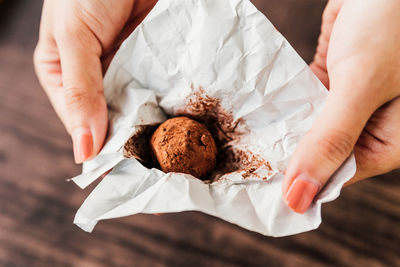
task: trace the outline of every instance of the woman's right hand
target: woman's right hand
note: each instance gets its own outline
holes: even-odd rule
[[[311,65],[312,70],[330,90],[324,109],[315,122],[310,132],[300,142],[286,171],[283,187],[283,194],[289,206],[297,212],[305,213],[315,196],[354,150],[357,163],[357,173],[350,183],[373,176],[385,173],[400,167],[400,15],[400,0],[330,0],[324,12],[319,43],[314,61]]]

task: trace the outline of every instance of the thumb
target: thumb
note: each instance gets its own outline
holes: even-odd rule
[[[288,167],[285,173],[283,184],[283,193],[285,200],[290,208],[299,213],[303,213],[307,210],[315,196],[351,153],[357,140],[369,118],[375,109],[374,104],[374,99],[363,90],[358,90],[348,86],[341,85],[332,88],[323,110],[315,122],[311,130],[303,137],[291,159]],[[352,90],[347,90],[347,88],[352,88]],[[347,79],[340,79],[344,81]]]
[[[64,108],[61,113],[61,117],[68,131],[71,135],[73,142],[75,162],[80,163],[92,157],[98,153],[102,146],[104,141],[107,129],[107,109],[103,91],[102,72],[100,57],[101,53],[101,46],[96,38],[89,30],[85,31],[85,28],[80,28],[73,32],[66,32],[61,34],[60,38],[56,38],[57,44],[59,51],[62,74],[62,87],[54,94],[61,94],[60,98],[64,100]]]

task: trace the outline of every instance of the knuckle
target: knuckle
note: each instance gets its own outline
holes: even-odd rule
[[[57,30],[55,34],[55,38],[58,42],[60,50],[67,47],[72,47],[75,49],[84,50],[88,53],[95,53],[96,55],[100,55],[102,51],[101,45],[91,29],[88,28],[87,25],[79,21],[75,21],[70,23],[63,21],[57,25]]]
[[[40,64],[42,56],[43,53],[41,48],[39,44],[40,43],[38,43],[35,48],[33,52],[33,64],[35,68],[36,70]]]
[[[81,109],[86,103],[91,102],[93,98],[89,92],[81,87],[73,86],[68,87],[64,88],[64,95],[66,103],[67,108],[72,109]]]
[[[325,8],[322,14],[321,21],[322,23],[321,24],[323,25],[327,23],[331,23],[333,19],[333,16],[331,10],[327,8]]]
[[[387,151],[376,152],[369,147],[356,146],[355,151],[356,160],[357,164],[357,170],[362,173],[367,175],[367,177],[370,177],[383,174],[394,170],[400,167],[400,161],[392,154],[386,153]]]
[[[38,46],[37,44],[34,50],[32,55],[33,57],[33,62],[34,66],[37,66],[38,60],[38,58],[39,54],[38,56],[39,51]]]
[[[344,131],[332,130],[327,135],[321,136],[316,136],[315,138],[317,146],[320,151],[329,161],[334,162],[340,162],[347,158],[351,153],[353,149],[354,144],[351,136]]]
[[[71,18],[67,19],[64,17],[56,21],[54,27],[54,35],[57,40],[64,41],[70,41],[74,38],[83,34],[83,29],[82,24],[79,19],[78,16],[71,16]]]
[[[36,74],[40,84],[47,94],[49,94],[50,87],[52,87],[52,85],[49,81],[49,75],[48,75],[46,62],[44,59],[45,55],[43,49],[38,44],[35,49],[33,53],[33,68]]]
[[[71,40],[71,38],[74,38],[80,34],[79,32],[80,30],[77,24],[78,23],[67,23],[66,21],[62,20],[57,25],[57,30],[55,33],[56,39],[58,39],[62,41]]]

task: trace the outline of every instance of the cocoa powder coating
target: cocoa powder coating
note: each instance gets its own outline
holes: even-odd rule
[[[199,178],[203,178],[215,168],[217,153],[217,148],[213,138],[206,126],[194,120],[184,117],[176,117],[163,122],[153,134],[150,140],[150,145],[154,156],[157,160],[161,169],[165,172],[174,172],[187,173]]]

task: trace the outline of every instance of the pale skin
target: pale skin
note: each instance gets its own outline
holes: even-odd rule
[[[348,184],[400,168],[400,31],[400,0],[330,0],[324,12],[318,47],[311,69],[330,91],[325,107],[308,134],[303,137],[290,161],[286,171],[282,189],[284,197],[289,207],[300,213],[305,212],[318,192],[354,150],[357,163],[357,172]],[[107,110],[103,92],[103,75],[111,59],[121,43],[143,19],[157,1],[153,0],[87,0],[83,1],[67,0],[44,0],[39,41],[34,56],[35,69],[41,83],[58,115],[71,135],[73,141],[75,161],[81,163],[94,157],[101,150],[107,131]]]
[[[310,131],[301,141],[291,159],[284,178],[283,193],[288,204],[295,211],[301,213],[306,211],[314,197],[354,149],[357,165],[357,172],[349,184],[374,176],[385,173],[400,167],[400,54],[398,50],[400,42],[400,0],[330,0],[324,12],[319,42],[314,60],[311,65],[312,70],[330,91],[326,105]]]

